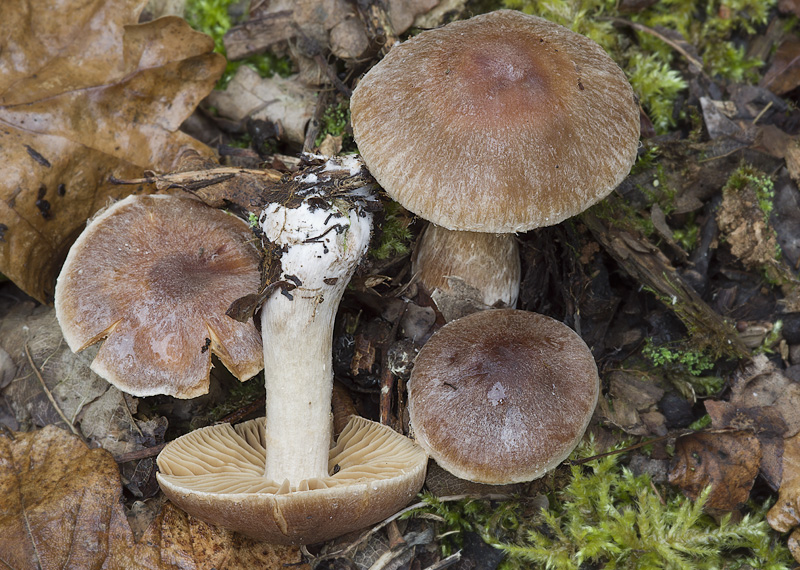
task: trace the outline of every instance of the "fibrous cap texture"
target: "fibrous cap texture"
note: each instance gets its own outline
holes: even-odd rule
[[[529,481],[540,477],[563,461],[579,442],[593,414],[599,393],[599,377],[592,354],[581,338],[566,325],[548,317],[525,311],[505,309],[481,311],[449,323],[436,332],[420,351],[410,378],[408,407],[415,438],[439,465],[461,478],[480,483],[501,484]]]
[[[396,47],[364,76],[353,93],[351,107],[354,136],[369,170],[394,200],[425,219],[449,229],[496,233],[522,231],[557,223],[580,212],[603,198],[624,179],[635,159],[639,134],[639,113],[634,94],[623,72],[595,42],[549,21],[509,10],[501,10],[425,32]]]
[[[72,351],[79,351],[105,338],[90,368],[120,389],[136,396],[165,394],[186,399],[207,393],[213,352],[238,379],[245,380],[257,374],[263,366],[261,338],[252,320],[242,324],[224,314],[233,301],[258,290],[260,284],[259,255],[246,222],[192,199],[161,195],[131,196],[111,206],[93,220],[72,247],[58,279],[55,294],[56,314],[66,340]]]

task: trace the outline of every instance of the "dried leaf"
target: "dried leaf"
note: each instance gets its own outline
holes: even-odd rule
[[[728,402],[706,400],[705,406],[712,420],[712,427],[717,430],[726,428],[749,431],[757,437],[761,445],[762,456],[760,466],[761,473],[772,488],[777,490],[780,486],[784,436],[787,430],[786,424],[778,410],[770,406],[744,407],[738,407]]]
[[[780,532],[787,532],[800,523],[800,433],[784,441],[783,469],[778,500],[767,513],[767,520],[771,527]]]
[[[277,75],[261,79],[258,73],[248,66],[240,66],[225,91],[214,91],[210,96],[209,103],[217,108],[221,115],[236,121],[241,121],[248,117],[254,119],[275,122],[280,121],[288,140],[295,143],[303,143],[305,135],[305,127],[314,114],[317,96],[315,91],[302,84],[295,76],[285,79]]]
[[[113,570],[190,570],[276,568],[300,563],[298,548],[274,546],[256,542],[196,520],[167,503],[139,541],[135,541],[122,507],[118,470],[110,454],[102,449],[90,449],[75,437],[60,429],[51,426],[36,432],[14,434],[14,439],[0,436],[0,560],[10,568],[73,569],[98,568]]]
[[[760,83],[761,86],[769,88],[772,92],[778,95],[783,95],[796,88],[800,83],[800,39],[792,37],[783,42],[778,48],[773,58],[771,65],[764,75]]]
[[[706,507],[712,509],[727,511],[734,510],[748,499],[750,490],[758,473],[761,456],[761,447],[757,437],[751,433],[744,431],[717,431],[696,433],[681,437],[676,442],[676,453],[668,478],[671,484],[679,486],[685,495],[695,500],[705,487],[712,486]]]
[[[0,55],[0,155],[5,168],[0,190],[0,270],[39,301],[51,300],[54,278],[70,244],[82,228],[86,219],[107,203],[109,198],[119,198],[142,188],[110,185],[109,176],[133,178],[145,169],[172,170],[181,149],[188,147],[209,155],[209,149],[176,129],[215,84],[225,65],[224,58],[212,52],[213,40],[192,30],[181,18],[169,17],[136,25],[144,0],[126,0],[119,2],[61,2],[57,8],[22,0],[4,0],[0,36],[8,38]]]
[[[800,384],[787,377],[770,362],[765,354],[758,354],[753,359],[753,364],[734,376],[732,380],[732,394],[729,402],[738,408],[761,407],[768,407],[779,413],[787,427],[782,437],[790,437],[800,432],[800,415],[796,413],[800,406]]]

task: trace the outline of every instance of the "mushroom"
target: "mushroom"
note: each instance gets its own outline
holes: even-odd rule
[[[353,135],[369,170],[392,198],[427,221],[450,230],[504,234],[503,239],[514,243],[513,233],[558,223],[598,202],[615,188],[629,172],[638,151],[639,111],[633,92],[623,72],[596,43],[557,24],[512,10],[499,10],[422,33],[395,47],[361,79],[351,98]],[[450,267],[451,275],[460,276],[468,271]],[[420,270],[423,275],[432,274],[436,268]],[[504,280],[513,270],[499,272]]]
[[[207,393],[212,352],[242,382],[257,374],[262,368],[261,338],[252,320],[242,324],[224,315],[231,301],[258,288],[260,254],[252,242],[252,234],[245,222],[193,199],[164,195],[130,196],[114,204],[95,217],[72,246],[57,281],[55,292],[55,312],[69,347],[76,352],[105,339],[91,365],[92,370],[118,388],[136,396],[165,394],[187,399]]]
[[[453,231],[429,223],[423,230],[418,239],[412,258],[412,271],[430,294],[440,311],[448,322],[465,314],[492,307],[515,307],[519,291],[521,273],[519,250],[516,240],[509,234],[499,234]]]
[[[345,193],[340,184],[330,182],[337,171],[354,180],[361,172],[361,162],[348,158],[328,161],[319,169],[295,176],[298,187],[286,204],[268,204],[258,219],[277,282],[287,286],[275,287],[262,308],[261,317],[264,351],[267,411],[265,420],[240,426],[214,426],[191,433],[168,444],[159,457],[159,482],[166,495],[182,509],[208,522],[217,523],[259,539],[279,543],[309,543],[325,540],[381,520],[408,503],[423,485],[427,455],[409,439],[382,425],[360,418],[353,419],[331,450],[332,337],[335,314],[346,287],[368,245],[371,231],[371,188],[366,185]]]
[[[595,409],[599,392],[599,376],[591,352],[581,338],[567,326],[551,318],[527,311],[502,309],[478,312],[448,323],[434,334],[419,352],[409,383],[408,411],[415,439],[440,466],[462,479],[493,485],[529,481],[540,477],[563,461],[580,441]]]

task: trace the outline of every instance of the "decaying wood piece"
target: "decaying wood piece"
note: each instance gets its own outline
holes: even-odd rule
[[[232,60],[238,60],[254,54],[260,53],[278,43],[294,38],[297,33],[297,29],[294,25],[293,10],[287,9],[256,16],[239,25],[233,27],[225,34],[224,43],[228,57]]]
[[[707,304],[672,265],[664,254],[644,237],[623,229],[607,225],[591,212],[586,212],[581,219],[590,230],[594,237],[628,274],[642,285],[651,289],[681,320],[689,331],[692,339],[701,348],[706,348],[716,357],[726,356],[738,359],[749,358],[749,352],[742,342],[732,324],[727,322]]]

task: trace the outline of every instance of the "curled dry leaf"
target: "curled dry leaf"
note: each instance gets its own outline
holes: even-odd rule
[[[162,570],[178,568],[189,570],[272,568],[289,566],[302,568],[298,548],[273,546],[253,541],[194,519],[170,505],[164,507],[138,542],[134,538],[122,506],[118,469],[109,453],[100,449],[91,449],[63,430],[51,426],[36,432],[16,433],[13,438],[0,436],[0,560],[10,568],[74,569],[99,568],[111,570]]]
[[[761,456],[761,446],[757,437],[746,431],[714,431],[710,432],[695,433],[679,438],[676,442],[676,454],[668,476],[669,482],[680,487],[685,495],[695,500],[705,487],[712,486],[706,507],[721,511],[730,511],[736,509],[747,500],[755,479],[758,473]]]
[[[225,67],[224,58],[212,52],[213,40],[192,30],[181,18],[169,17],[137,25],[145,0],[125,0],[118,2],[62,2],[57,9],[24,0],[4,0],[0,36],[6,38],[0,57],[0,159],[5,166],[0,188],[0,270],[39,301],[50,301],[55,276],[72,240],[78,235],[86,219],[113,198],[119,198],[141,188],[110,185],[108,177],[133,178],[146,169],[171,170],[182,148],[189,147],[209,155],[208,148],[177,129],[213,86]]]
[[[787,427],[782,437],[790,437],[800,432],[800,414],[796,413],[800,405],[800,385],[786,376],[771,363],[764,353],[754,356],[752,365],[745,368],[732,379],[732,386],[730,403],[738,408],[762,407],[771,409],[778,413]]]

